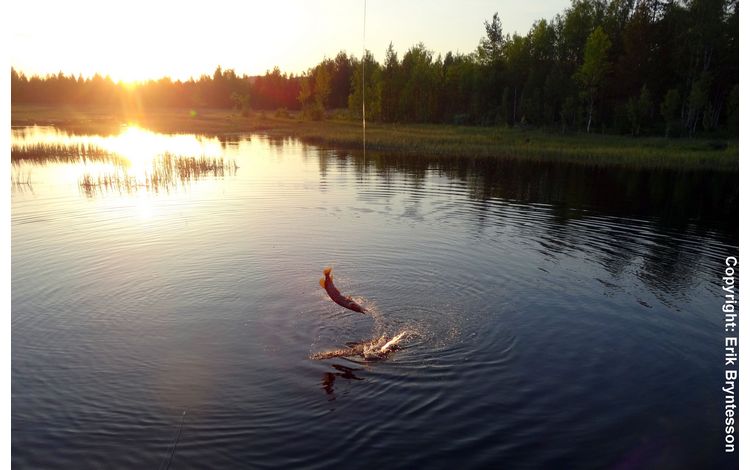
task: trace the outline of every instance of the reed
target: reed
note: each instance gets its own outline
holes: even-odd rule
[[[92,195],[97,192],[111,192],[130,193],[145,189],[153,192],[174,189],[205,177],[216,177],[233,176],[238,168],[235,161],[203,156],[193,157],[181,156],[168,153],[164,153],[153,160],[151,166],[142,174],[133,174],[128,167],[116,167],[113,172],[101,174],[84,173],[79,180],[79,186],[88,195]]]
[[[31,186],[31,169],[14,165],[13,166],[13,170],[11,176],[11,185],[15,187],[24,186]]]
[[[11,161],[18,161],[24,160],[29,161],[57,161],[64,162],[94,160],[98,161],[113,160],[118,160],[122,158],[114,153],[92,144],[62,144],[41,143],[37,144],[23,145],[15,144],[11,145]]]

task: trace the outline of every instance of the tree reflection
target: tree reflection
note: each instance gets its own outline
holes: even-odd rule
[[[450,220],[452,211],[460,211],[460,217],[454,217],[458,223],[468,216],[476,225],[476,233],[484,233],[488,228],[512,225],[513,233],[537,244],[537,249],[547,260],[558,260],[566,254],[591,258],[616,279],[631,270],[659,298],[665,301],[663,293],[678,290],[685,293],[694,287],[701,270],[698,265],[713,256],[709,246],[696,247],[694,240],[699,239],[736,246],[738,237],[738,173],[714,171],[634,170],[621,167],[591,166],[511,159],[480,158],[420,157],[369,152],[365,161],[356,152],[349,157],[349,168],[357,172],[362,180],[376,182],[357,187],[358,198],[365,202],[387,205],[398,194],[404,194],[402,218],[417,221],[426,218],[420,202],[435,190],[442,195],[454,193],[439,209],[444,212],[441,220]],[[390,190],[399,182],[404,191]],[[469,199],[470,208],[460,198]]]
[[[498,200],[550,205],[558,223],[565,224],[568,220],[585,219],[589,214],[651,220],[661,228],[682,231],[691,227],[701,235],[717,229],[731,240],[736,241],[738,233],[738,174],[734,172],[713,171],[637,170],[620,167],[592,166],[544,161],[526,161],[519,159],[485,158],[422,157],[368,152],[366,162],[356,153],[350,154],[349,163],[354,170],[366,177],[376,177],[389,183],[401,176],[414,190],[414,199],[422,196],[428,174],[433,173],[455,181],[466,182],[469,198],[478,201]],[[479,204],[480,212],[489,210],[493,206]]]

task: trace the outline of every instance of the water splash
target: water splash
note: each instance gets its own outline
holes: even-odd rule
[[[361,357],[368,361],[377,360],[382,360],[386,358],[395,351],[402,349],[401,343],[409,338],[413,333],[407,330],[404,330],[395,335],[391,336],[384,334],[374,339],[361,342],[353,342],[347,343],[347,347],[323,352],[314,353],[309,357],[314,360],[322,360],[340,357]]]

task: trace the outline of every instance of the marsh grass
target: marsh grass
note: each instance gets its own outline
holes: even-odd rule
[[[51,161],[53,160],[62,162],[69,161],[87,160],[106,161],[117,160],[122,159],[118,155],[100,147],[92,144],[75,143],[71,144],[36,143],[38,144],[23,144],[25,145],[13,144],[11,147],[11,161]]]
[[[145,189],[152,192],[167,191],[186,185],[205,177],[221,178],[235,175],[238,167],[235,161],[203,156],[193,157],[180,156],[169,153],[165,153],[152,160],[151,166],[142,174],[133,174],[127,166],[116,166],[114,171],[95,174],[86,171],[79,180],[79,187],[88,195],[92,195],[97,192],[108,192],[112,191],[130,193]]]
[[[738,167],[738,147],[736,143],[729,143],[723,148],[712,145],[711,141],[691,140],[676,140],[660,138],[636,138],[620,136],[576,134],[566,135],[536,130],[437,125],[396,125],[374,124],[367,127],[367,149],[398,154],[443,157],[481,157],[581,164],[589,166],[614,166],[638,169],[712,169],[736,171]],[[299,126],[293,133],[303,140],[322,145],[341,146],[354,150],[360,149],[362,144],[361,126],[347,123],[337,123],[325,128],[313,129],[308,125]]]
[[[234,174],[238,168],[237,164],[234,160],[226,161],[222,158],[211,158],[203,156],[199,157],[182,157],[173,155],[169,153],[166,153],[158,160],[160,169],[167,169],[161,173],[175,174],[181,180],[197,179],[204,176],[222,177],[229,173]],[[153,164],[157,165],[156,160]]]
[[[708,169],[738,172],[738,140],[720,142],[704,139],[669,139],[661,137],[636,138],[629,136],[572,133],[564,134],[548,130],[432,124],[401,124],[367,123],[367,149],[401,155],[435,157],[479,157],[572,163],[590,166],[613,166],[637,169]],[[337,118],[320,121],[303,120],[298,113],[270,115],[256,112],[246,117],[228,110],[204,109],[200,110],[158,109],[136,115],[124,115],[121,110],[96,108],[81,110],[24,106],[13,106],[12,111],[12,125],[46,124],[75,132],[109,132],[127,122],[137,122],[140,126],[159,132],[187,132],[218,135],[238,133],[259,133],[274,137],[295,137],[305,142],[356,151],[362,147],[362,130],[360,122]]]
[[[11,181],[11,186],[13,190],[18,190],[31,189],[31,168],[15,165],[12,166]]]

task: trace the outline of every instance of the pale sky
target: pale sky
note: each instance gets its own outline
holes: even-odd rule
[[[138,80],[168,76],[181,79],[212,73],[217,64],[241,74],[261,74],[277,65],[284,71],[299,73],[342,50],[361,56],[364,0],[313,0],[237,1],[214,0],[200,3],[179,1],[137,0],[118,2],[72,0],[58,1],[14,1],[7,7],[11,65],[29,75],[63,72],[89,76],[96,72],[109,75],[116,80]],[[436,54],[451,51],[472,52],[484,33],[483,24],[495,11],[499,12],[504,32],[525,34],[535,20],[552,17],[569,6],[570,0],[494,0],[449,1],[445,0],[368,0],[365,46],[382,62],[388,43],[392,41],[400,56],[411,46],[421,41]]]

